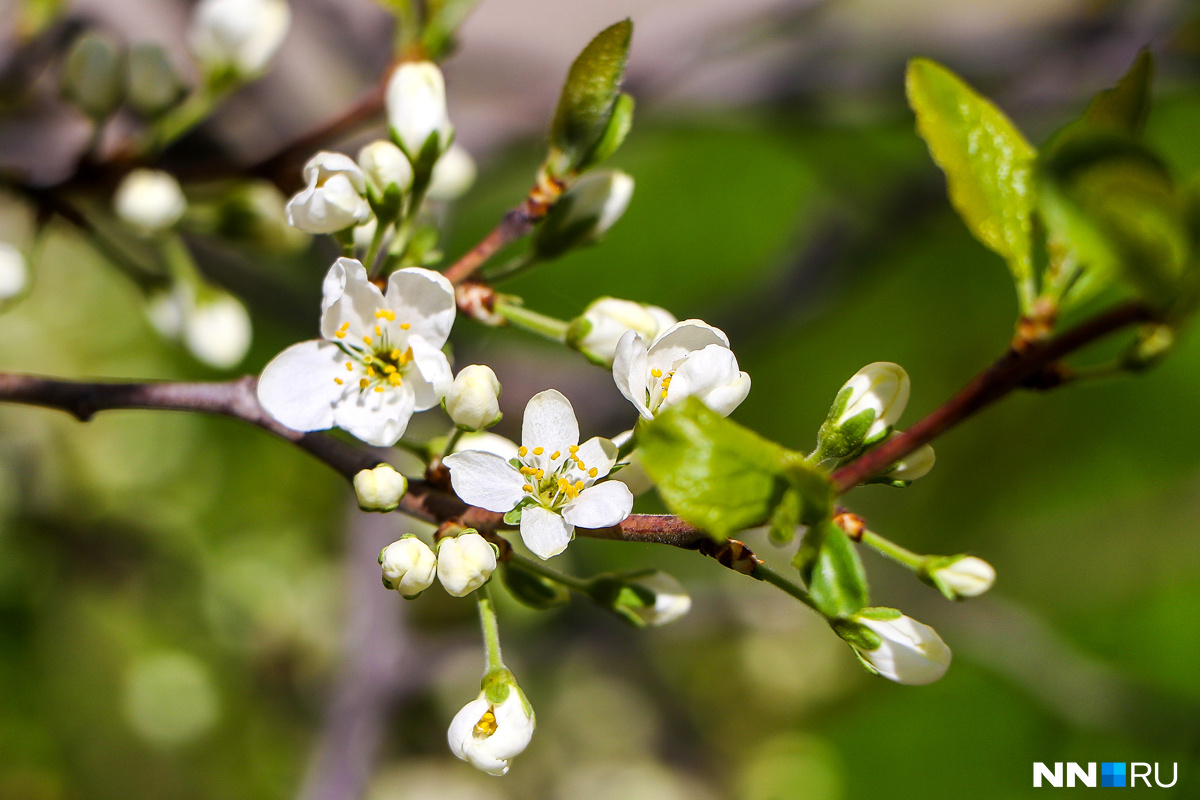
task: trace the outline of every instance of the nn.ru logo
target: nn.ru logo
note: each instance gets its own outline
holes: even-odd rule
[[[1178,763],[1172,764],[1172,781],[1164,784],[1160,779],[1159,764],[1142,762],[1088,762],[1086,768],[1075,762],[1054,762],[1052,770],[1043,762],[1035,762],[1033,766],[1033,788],[1042,788],[1044,784],[1056,788],[1074,788],[1078,785],[1085,787],[1102,787],[1125,788],[1137,786],[1139,781],[1143,781],[1145,787],[1171,788],[1178,780]],[[1154,784],[1150,784],[1152,773]]]

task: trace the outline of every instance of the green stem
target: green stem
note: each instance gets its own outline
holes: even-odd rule
[[[447,455],[453,453],[456,446],[465,432],[462,428],[455,427],[448,438],[447,442],[444,449],[443,455]]]
[[[511,565],[561,584],[574,591],[591,596],[591,582],[555,570],[534,559],[513,553],[508,561]]]
[[[799,585],[789,580],[768,567],[763,563],[759,562],[755,566],[752,577],[774,585],[793,597],[799,600],[814,610],[819,610],[810,594]]]
[[[928,558],[915,553],[867,529],[862,536],[861,541],[886,557],[920,574]]]
[[[149,153],[160,152],[201,123],[209,116],[217,104],[235,87],[231,84],[226,87],[215,88],[206,84],[196,90],[189,98],[160,120],[153,130],[144,150]]]
[[[501,655],[497,618],[493,601],[488,584],[484,584],[476,592],[481,624],[485,646],[487,661],[487,672],[505,668]]]
[[[373,236],[365,257],[364,264],[372,277],[377,277],[378,273],[378,269],[382,264],[382,259],[378,259],[379,250],[384,238],[391,226],[391,224],[384,225],[382,221],[377,221],[376,230]],[[379,260],[379,265],[375,262]]]
[[[505,319],[512,325],[558,343],[565,343],[568,329],[569,323],[552,317],[535,312],[522,306],[498,300],[495,305],[495,312]]]

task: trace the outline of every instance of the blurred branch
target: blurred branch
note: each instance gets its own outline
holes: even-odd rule
[[[482,240],[443,273],[452,284],[459,285],[468,279],[496,253],[532,232],[533,228],[543,219],[564,191],[565,185],[551,178],[547,178],[547,184],[539,180],[522,203],[505,214],[500,223]]]

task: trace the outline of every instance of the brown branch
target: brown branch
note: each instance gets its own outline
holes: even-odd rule
[[[533,229],[546,215],[564,191],[564,185],[554,179],[547,178],[538,182],[520,205],[506,213],[500,223],[482,240],[443,273],[452,284],[459,285],[470,278],[482,265],[503,248],[531,233]]]
[[[1153,318],[1151,311],[1142,303],[1130,302],[1115,307],[1041,344],[1034,345],[1020,353],[1011,350],[993,365],[975,377],[951,399],[907,430],[866,453],[858,459],[834,472],[832,478],[835,493],[840,495],[876,475],[897,461],[1030,380],[1062,358],[1118,330]]]

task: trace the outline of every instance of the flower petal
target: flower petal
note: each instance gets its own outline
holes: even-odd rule
[[[334,426],[334,405],[342,395],[344,389],[333,381],[343,369],[344,353],[332,343],[315,340],[293,345],[278,355],[265,368],[256,387],[259,401],[268,414],[285,426],[300,431],[324,430]]]
[[[562,516],[541,506],[530,506],[523,509],[520,529],[523,542],[535,555],[544,560],[563,552],[570,542],[574,534],[573,526],[566,523]]]
[[[547,455],[556,450],[565,451],[579,442],[579,432],[577,420],[571,404],[568,399],[556,390],[551,389],[539,393],[530,400],[525,409],[522,426],[522,444],[528,448],[543,447]]]
[[[511,511],[525,496],[524,479],[516,469],[500,456],[482,451],[467,450],[444,457],[444,463],[450,470],[451,483],[455,491],[464,502],[500,513]]]
[[[414,336],[409,339],[409,345],[412,350],[414,369],[407,372],[405,379],[414,391],[416,410],[421,411],[431,408],[439,403],[446,395],[453,382],[453,375],[446,356],[442,351],[428,342],[421,336]]]
[[[455,318],[456,308],[454,289],[444,276],[431,270],[420,268],[405,268],[392,273],[389,279],[386,297],[387,305],[396,315],[395,325],[409,324],[408,333],[423,336],[434,348],[440,348],[447,340]]]
[[[586,489],[573,501],[564,508],[563,517],[570,525],[591,529],[609,527],[619,523],[629,516],[634,500],[633,496],[626,484],[616,481],[606,481]],[[522,534],[524,538],[524,528]]]
[[[465,752],[468,745],[473,742],[474,729],[482,717],[489,709],[490,705],[485,696],[481,694],[477,699],[466,704],[454,717],[448,729],[448,744],[453,754],[460,759],[467,760]]]
[[[388,387],[382,393],[371,389],[363,391],[356,390],[347,392],[334,408],[334,419],[337,426],[342,428],[366,443],[377,446],[392,446],[400,439],[406,429],[414,410],[414,394],[411,387],[402,385],[398,387]]]
[[[739,371],[736,357],[727,347],[720,345],[709,345],[700,351],[691,354],[678,368],[673,377],[664,405],[672,405],[692,396],[701,400],[713,410],[725,417],[732,412],[746,397],[750,388],[750,380],[747,374]]]
[[[337,332],[348,322],[346,341],[359,345],[362,341],[362,337],[371,335],[376,321],[375,312],[384,306],[383,294],[368,279],[366,270],[360,262],[342,257],[331,268],[324,281],[323,313],[321,320],[321,334],[327,340],[338,341]]]
[[[502,702],[492,708],[497,726],[495,732],[486,739],[479,743],[479,749],[497,760],[509,760],[523,752],[530,742],[534,731],[534,721],[526,712],[519,693],[515,686],[510,686],[509,696]]]
[[[581,469],[577,463],[573,463],[568,471],[568,480],[572,483],[578,480],[583,480],[587,485],[606,476],[616,462],[617,448],[610,440],[599,437],[594,437],[580,445],[578,450],[575,454],[583,465]],[[591,476],[590,472],[593,468],[597,470],[596,476]]]
[[[651,370],[657,368],[665,375],[675,368],[678,361],[690,353],[701,350],[713,344],[728,347],[728,339],[722,331],[700,320],[690,319],[675,324],[656,340],[649,350],[648,357],[648,366]]]
[[[633,330],[625,333],[618,342],[614,358],[613,371],[614,381],[621,394],[637,408],[641,416],[649,420],[653,418],[646,401],[649,372],[647,349],[646,342]]]

